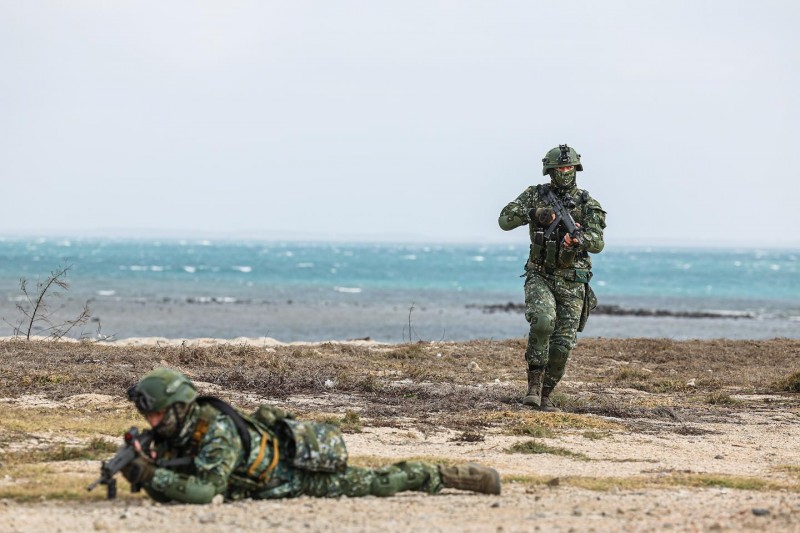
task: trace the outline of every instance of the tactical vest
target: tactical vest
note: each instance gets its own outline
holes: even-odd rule
[[[245,463],[236,468],[237,477],[261,484],[267,481],[281,459],[298,469],[316,472],[338,472],[347,469],[348,452],[341,431],[335,425],[295,420],[292,415],[269,405],[263,405],[250,415],[242,414],[224,401],[211,397],[199,397],[197,401],[200,408],[199,417],[192,437],[194,456],[198,453],[200,444],[210,425],[220,412],[232,419],[242,442]],[[258,453],[251,459],[253,446],[248,428],[261,435],[258,444]],[[268,456],[270,462],[264,465]]]
[[[574,248],[563,246],[564,230],[560,227],[546,239],[544,228],[531,224],[529,224],[531,242],[529,260],[525,270],[533,270],[543,273],[553,274],[584,283],[588,282],[591,275],[588,268],[588,253]],[[578,194],[571,198],[575,205],[569,212],[576,222],[583,224],[583,206],[591,198],[585,190],[578,190]],[[545,199],[548,184],[541,184],[536,187],[537,197],[534,208],[545,207],[552,207]],[[579,266],[587,268],[575,268]]]

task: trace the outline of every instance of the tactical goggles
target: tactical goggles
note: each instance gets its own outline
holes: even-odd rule
[[[133,402],[138,411],[142,414],[144,414],[156,411],[155,407],[156,401],[153,397],[146,393],[138,390],[136,384],[128,389],[127,394],[129,401]]]

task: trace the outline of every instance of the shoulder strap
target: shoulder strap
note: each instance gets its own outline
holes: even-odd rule
[[[245,461],[249,459],[251,448],[251,441],[247,423],[239,412],[226,402],[218,398],[211,396],[201,396],[196,399],[198,404],[211,405],[218,410],[232,419],[242,442]]]

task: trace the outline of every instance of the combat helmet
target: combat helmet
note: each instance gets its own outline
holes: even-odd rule
[[[157,368],[143,376],[137,384],[129,388],[127,392],[129,400],[133,402],[139,412],[144,414],[163,410],[177,403],[190,404],[198,397],[197,389],[188,377],[176,370],[165,368]]]
[[[565,143],[548,151],[545,157],[542,159],[543,165],[542,176],[547,175],[553,169],[566,166],[575,166],[576,171],[583,171],[580,154],[578,154],[574,148],[570,147]]]

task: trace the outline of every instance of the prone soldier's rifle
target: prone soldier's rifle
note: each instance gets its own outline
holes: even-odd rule
[[[101,476],[87,487],[88,492],[92,490],[99,484],[107,485],[107,499],[115,499],[117,491],[116,480],[114,476],[140,455],[140,452],[134,447],[137,440],[141,446],[141,450],[146,450],[155,437],[152,431],[146,430],[140,433],[137,427],[134,426],[124,434],[125,445],[121,447],[115,456],[108,461],[103,461],[101,465]],[[132,484],[131,489],[132,492],[138,492],[141,487],[137,484]]]
[[[567,207],[562,203],[551,189],[552,188],[546,186],[545,197],[552,207],[555,214],[555,218],[544,233],[545,240],[548,240],[559,224],[563,224],[571,238],[579,244],[582,242],[582,231],[571,215],[569,209],[574,208],[576,204],[573,199],[568,196],[566,197]]]

